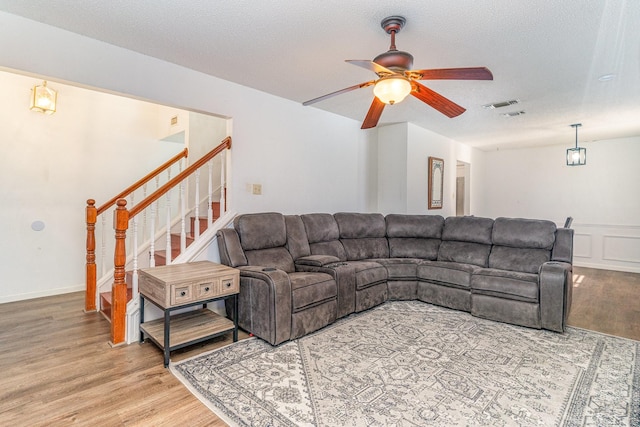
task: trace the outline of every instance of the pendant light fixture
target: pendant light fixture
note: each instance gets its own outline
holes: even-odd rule
[[[586,148],[578,147],[578,127],[581,127],[583,125],[580,123],[569,125],[575,128],[575,148],[567,149],[566,158],[566,164],[569,166],[578,166],[586,164]]]
[[[48,87],[45,80],[42,85],[37,85],[33,87],[31,96],[30,109],[33,111],[40,112],[49,115],[53,114],[56,110],[57,95],[57,91]]]

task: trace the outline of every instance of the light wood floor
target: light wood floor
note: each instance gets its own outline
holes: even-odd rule
[[[161,350],[149,343],[110,348],[109,343],[109,324],[99,313],[83,313],[84,295],[80,292],[0,305],[0,426],[55,426],[60,425],[125,426],[221,426],[225,425],[181,385],[163,365]],[[575,326],[640,340],[640,301],[636,296],[640,290],[640,274],[624,273],[575,267],[574,299],[569,323]],[[228,338],[172,353],[172,360],[177,361],[229,343],[232,339]]]

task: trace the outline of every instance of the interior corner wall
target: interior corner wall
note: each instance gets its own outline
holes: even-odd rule
[[[65,83],[176,108],[220,115],[233,120],[233,135],[229,172],[233,176],[228,193],[229,210],[241,213],[264,211],[277,211],[285,213],[364,211],[372,205],[370,188],[374,173],[370,168],[373,133],[361,131],[359,122],[233,83],[170,63],[4,12],[0,12],[0,38],[11,41],[0,48],[0,64],[7,69],[50,81],[51,85]],[[59,259],[60,247],[50,246],[44,250],[13,259],[7,271],[3,269],[3,283],[19,283],[21,294],[42,296],[77,286],[84,281],[84,237],[75,236],[72,244],[78,251]],[[15,227],[15,221],[26,217],[24,207],[18,203],[8,203],[5,227]],[[3,238],[2,253],[12,253],[15,240]],[[77,194],[73,199],[81,211],[87,195]],[[70,239],[63,229],[48,229],[60,239]],[[25,188],[34,191],[37,185],[33,177],[26,177]],[[250,184],[262,184],[262,195],[252,195]],[[57,201],[60,188],[51,185],[49,197]],[[60,111],[50,119],[62,112],[64,98],[60,98]],[[63,173],[76,173],[75,168],[68,168]],[[82,116],[82,120],[93,120],[93,115]],[[87,152],[86,162],[96,160]],[[15,135],[5,140],[13,142]]]
[[[378,155],[377,159],[378,179],[378,204],[377,211],[381,213],[407,213],[407,187],[408,123],[400,123],[395,125],[379,126],[378,131]]]
[[[568,146],[556,145],[531,148],[491,151],[482,153],[487,166],[482,167],[483,174],[478,207],[476,213],[481,216],[495,217],[504,216],[549,219],[562,226],[567,216],[573,217],[574,239],[574,264],[581,266],[636,272],[640,272],[640,198],[637,187],[640,180],[640,169],[637,164],[640,157],[640,137],[605,140],[579,144],[587,148],[587,165],[568,167],[565,160]]]
[[[457,159],[473,164],[476,150],[433,132],[409,123],[400,123],[378,127],[378,212],[386,213],[429,214],[447,216],[455,215],[455,188]],[[428,209],[428,160],[429,156],[444,159],[445,169],[443,185],[443,209]]]

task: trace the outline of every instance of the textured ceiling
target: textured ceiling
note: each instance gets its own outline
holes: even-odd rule
[[[402,14],[408,22],[395,39],[398,49],[412,53],[415,69],[486,66],[493,72],[494,81],[425,81],[427,86],[468,109],[458,118],[450,119],[412,97],[384,110],[379,125],[407,121],[480,149],[559,143],[573,145],[575,134],[569,124],[581,122],[580,142],[640,135],[640,2],[636,0],[460,0],[452,1],[430,0],[349,0],[250,0],[221,1],[199,0],[180,1],[162,0],[0,0],[0,10],[61,28],[299,102],[376,78],[370,71],[345,63],[345,59],[372,59],[389,48],[389,37],[379,25],[383,17]],[[362,121],[373,98],[371,88],[363,88],[305,107],[322,109]],[[518,98],[518,105],[492,110],[481,107],[485,104]],[[525,115],[506,118],[501,113],[523,110]],[[598,80],[604,74],[615,74],[611,81]]]

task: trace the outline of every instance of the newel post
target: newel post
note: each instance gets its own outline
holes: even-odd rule
[[[111,345],[113,346],[125,343],[126,321],[127,287],[125,279],[126,247],[125,242],[129,219],[129,213],[126,207],[127,200],[120,198],[117,202],[117,207],[114,213],[115,245],[114,262],[114,281],[112,287],[111,337]]]
[[[86,240],[86,284],[85,307],[85,312],[89,312],[96,311],[96,284],[95,243],[95,226],[97,219],[97,210],[95,206],[95,200],[91,199],[87,199],[86,216],[86,227],[87,231]]]

